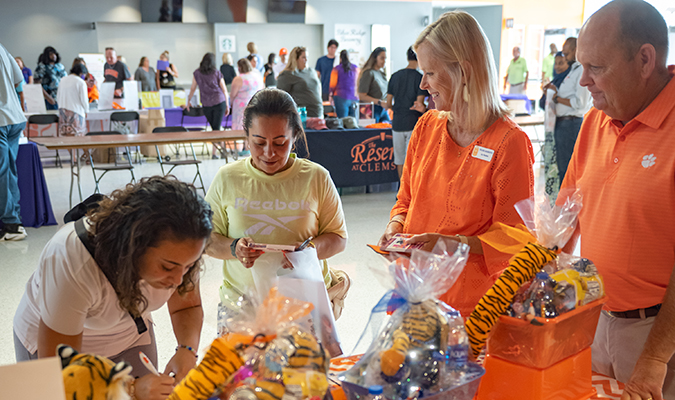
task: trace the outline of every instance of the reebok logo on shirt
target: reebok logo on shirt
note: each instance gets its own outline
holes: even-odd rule
[[[644,155],[641,165],[646,169],[647,169],[655,165],[656,160],[656,156],[653,155],[655,154]]]
[[[245,214],[245,216],[254,218],[261,221],[253,225],[246,230],[244,235],[270,235],[277,227],[292,233],[293,231],[284,225],[288,223],[303,218],[303,216],[293,216],[274,218],[264,214]]]
[[[285,202],[278,199],[274,201],[264,201],[264,202],[253,200],[252,202],[245,198],[236,198],[234,208],[237,209],[242,208],[246,213],[249,209],[254,210],[269,210],[282,211],[287,209],[292,210],[304,210],[311,211],[309,202],[302,200],[299,202]]]

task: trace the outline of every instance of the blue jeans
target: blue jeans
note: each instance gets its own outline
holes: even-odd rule
[[[349,116],[356,117],[356,106],[355,108],[356,101],[343,98],[335,95],[333,97],[335,109],[336,114],[338,118],[343,118]]]
[[[391,122],[391,120],[388,113],[387,114],[387,110],[380,106],[376,104],[374,105],[374,109],[373,111],[374,117],[377,123],[384,122],[392,123]]]
[[[19,144],[18,143],[21,133],[27,124],[24,122],[17,124],[4,126],[0,127],[0,220],[6,224],[21,224],[20,213],[18,179],[16,161],[18,153]]]
[[[564,178],[572,155],[579,131],[583,121],[583,118],[575,118],[563,119],[557,118],[554,131],[557,163],[559,175],[559,181],[561,185]]]

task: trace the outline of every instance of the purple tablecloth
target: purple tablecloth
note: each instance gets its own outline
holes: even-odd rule
[[[502,101],[513,100],[524,100],[525,102],[525,106],[528,114],[532,114],[532,107],[530,99],[524,94],[500,94]]]
[[[182,114],[182,108],[176,107],[177,108],[165,109],[165,126],[181,126]],[[192,117],[186,116],[183,120],[183,126],[188,127],[207,127],[208,123],[205,116],[196,117]],[[222,126],[225,128],[231,128],[231,115],[223,116],[223,121]]]
[[[20,207],[22,223],[25,226],[37,228],[44,225],[56,225],[57,222],[54,216],[46,182],[43,171],[39,153],[38,146],[34,143],[20,144],[17,159],[18,184],[20,192]]]

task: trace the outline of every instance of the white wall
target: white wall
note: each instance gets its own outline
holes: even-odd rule
[[[391,46],[387,55],[392,61],[392,72],[404,68],[407,64],[407,49],[412,45],[419,34],[423,29],[422,21],[425,16],[432,18],[432,6],[430,2],[380,1],[365,2],[349,1],[315,0],[308,0],[306,15],[306,24],[323,24],[323,36],[322,53],[326,52],[327,42],[335,35],[335,24],[345,23],[360,24],[386,24],[391,26]]]
[[[141,22],[140,0],[89,1],[79,0],[58,0],[54,1],[36,0],[26,0],[16,1],[4,0],[0,14],[0,42],[15,56],[21,56],[28,67],[32,69],[36,67],[38,57],[46,46],[53,46],[61,55],[63,64],[69,69],[78,53],[87,52],[98,52],[97,31],[92,29],[92,23],[100,21],[111,22]]]
[[[207,52],[213,52],[215,48],[213,30],[213,24],[199,23],[101,23],[97,25],[98,41],[97,52],[103,53],[106,47],[114,47],[119,55],[123,55],[132,74],[137,68],[141,57],[145,56],[150,58],[150,65],[156,68],[156,62],[163,51],[168,50],[170,54],[170,62],[174,64],[178,70],[179,76],[176,81],[179,86],[188,87],[191,83],[193,71],[198,68],[201,60]]]
[[[269,23],[265,24],[223,23],[214,25],[214,41],[217,42],[218,35],[236,35],[236,52],[232,54],[234,64],[238,59],[248,55],[246,48],[247,43],[252,41],[257,44],[259,55],[263,58],[263,62],[267,63],[267,58],[270,53],[278,54],[280,48],[285,47],[290,51],[297,46],[303,46],[307,48],[308,64],[313,68],[316,64],[316,60],[323,55],[322,46],[322,29],[322,25],[293,24]],[[221,61],[222,53],[216,53],[218,61]]]

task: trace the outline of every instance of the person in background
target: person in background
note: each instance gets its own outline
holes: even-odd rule
[[[58,106],[56,101],[56,97],[60,80],[66,76],[65,68],[61,62],[61,58],[58,52],[52,46],[47,46],[39,57],[37,67],[34,73],[34,82],[42,84],[43,93],[47,110],[57,110]]]
[[[43,248],[36,270],[29,279],[13,320],[14,346],[17,363],[55,356],[57,345],[66,344],[83,353],[91,353],[110,358],[115,363],[124,361],[132,365],[134,378],[129,389],[136,399],[166,399],[171,392],[175,382],[183,379],[196,364],[203,319],[203,312],[199,286],[199,273],[202,263],[202,256],[212,229],[210,206],[196,193],[194,186],[179,181],[175,178],[154,176],[117,190],[99,203],[97,208],[82,219],[63,225]],[[161,375],[151,373],[139,359],[139,352],[145,353],[153,365],[157,366],[158,356],[152,313],[165,305],[170,317],[177,346]],[[83,239],[91,245],[91,252],[84,247]]]
[[[140,60],[139,65],[137,69],[134,74],[134,80],[141,82],[141,91],[147,92],[152,91],[158,91],[157,84],[158,78],[155,70],[150,65],[148,57],[143,56]]]
[[[381,239],[381,244],[397,233],[422,234],[409,239],[413,242],[422,242],[429,252],[440,237],[466,244],[470,247],[469,258],[457,281],[440,299],[468,317],[479,300],[492,285],[508,263],[510,256],[483,244],[478,237],[496,222],[512,226],[523,223],[514,206],[517,202],[533,196],[534,181],[533,170],[534,157],[529,137],[508,116],[509,112],[499,95],[499,82],[489,42],[476,19],[464,11],[453,11],[444,14],[421,33],[414,44],[420,69],[424,72],[421,87],[434,97],[437,110],[429,110],[419,120],[411,137],[397,201],[390,214],[391,218]],[[476,150],[482,150],[487,155],[476,157]]]
[[[377,122],[391,122],[391,121],[386,109],[388,106],[385,99],[386,97],[388,83],[384,69],[386,58],[386,49],[382,47],[377,47],[370,55],[363,67],[358,78],[358,94],[360,102],[370,102],[374,103],[373,116]]]
[[[555,92],[552,99],[556,106],[556,119],[554,135],[555,137],[556,157],[560,181],[563,181],[570,161],[584,116],[591,106],[590,102],[591,96],[589,90],[580,84],[584,67],[576,61],[576,50],[577,38],[570,37],[564,43],[563,50],[566,60],[570,65],[568,74],[562,81],[559,88],[554,87],[548,87]]]
[[[279,74],[284,70],[287,64],[287,60],[288,50],[285,48],[281,48],[279,52],[279,56],[280,60],[278,63],[276,63],[273,69],[274,70],[275,78],[278,78]]]
[[[572,253],[581,240],[580,255],[593,261],[603,279],[607,300],[600,315],[592,347],[592,370],[625,383],[622,400],[675,399],[675,275],[672,270],[675,263],[675,181],[675,77],[675,67],[667,65],[669,29],[665,19],[654,6],[642,0],[614,0],[601,8],[586,21],[579,34],[576,57],[584,69],[579,82],[591,92],[594,107],[586,114],[562,187],[581,190],[584,205],[579,214],[575,233],[563,250]],[[559,205],[566,199],[559,197]]]
[[[99,93],[97,87],[97,83],[95,77],[91,73],[87,73],[85,80],[87,87],[89,103],[93,103],[98,101],[99,97]],[[86,63],[84,59],[80,57],[74,58],[73,64],[71,68],[78,64],[82,64],[86,69]]]
[[[126,64],[118,61],[115,49],[111,47],[107,47],[105,50],[106,63],[104,65],[104,82],[115,82],[115,88],[114,95],[117,99],[123,97],[123,82],[126,80],[131,80],[132,78],[131,74]]]
[[[558,52],[557,47],[555,43],[551,43],[549,47],[551,52],[545,56],[542,63],[542,76],[541,80],[542,84],[542,87],[546,86],[554,77],[554,65],[555,61],[554,58],[557,52]]]
[[[516,46],[512,50],[513,57],[507,69],[507,73],[504,79],[504,91],[505,93],[507,83],[510,85],[509,94],[525,94],[527,90],[527,83],[529,76],[526,60],[521,57],[521,52],[520,47]]]
[[[220,71],[223,77],[227,89],[230,94],[231,92],[231,85],[233,80],[237,75],[237,74],[233,65],[233,61],[232,57],[230,53],[223,53],[222,60],[222,64],[220,67]]]
[[[276,56],[275,53],[270,53],[268,57],[268,62],[264,68],[264,77],[265,87],[276,87],[276,78],[273,70],[275,63]]]
[[[238,61],[238,67],[239,75],[233,79],[231,95],[232,103],[232,130],[244,130],[244,111],[250,100],[256,93],[264,88],[264,84],[260,78],[258,73],[253,68],[247,58],[243,58]]]
[[[71,69],[69,75],[62,79],[57,97],[57,102],[59,105],[59,123],[58,136],[82,136],[87,133],[86,114],[89,108],[89,103],[87,89],[87,85],[84,78],[89,73],[83,63],[75,63]]]
[[[25,83],[28,84],[33,84],[34,82],[33,73],[31,69],[25,66],[25,65],[21,57],[15,57],[15,60],[21,69],[23,74]]]
[[[307,50],[303,47],[295,47],[291,52],[288,63],[285,70],[280,74],[277,80],[277,87],[289,93],[293,98],[298,107],[305,107],[307,111],[307,116],[311,118],[324,118],[322,99],[321,96],[321,83],[315,70],[307,65]]]
[[[248,60],[252,67],[254,72],[256,72],[260,73],[261,78],[263,75],[259,70],[257,67],[258,67],[258,61],[256,55],[250,54],[245,58]]]
[[[186,109],[190,110],[190,103],[196,89],[199,85],[201,101],[206,118],[210,125],[213,131],[219,131],[221,128],[223,117],[229,114],[229,98],[227,89],[220,71],[216,66],[215,54],[210,52],[205,54],[200,63],[199,68],[194,71],[192,83],[190,91],[186,101]]]
[[[418,120],[426,110],[424,100],[428,93],[420,87],[422,75],[418,70],[417,56],[411,45],[407,52],[408,66],[392,75],[388,85],[386,105],[394,111],[392,127],[394,154],[394,163],[397,167],[398,174],[400,179],[405,161],[408,144],[414,128]]]
[[[237,299],[236,293],[247,293],[253,286],[252,268],[256,262],[276,255],[250,249],[249,245],[255,243],[298,245],[310,237],[320,260],[325,260],[345,250],[347,242],[347,230],[339,194],[327,170],[321,166],[305,158],[299,158],[291,152],[297,141],[306,141],[296,103],[286,92],[276,89],[264,89],[254,95],[244,112],[244,129],[251,151],[251,157],[229,163],[219,169],[205,198],[210,203],[214,213],[213,218],[214,229],[206,253],[211,256],[223,260],[224,281],[219,293],[225,305],[224,294]],[[327,288],[331,283],[331,277],[326,263],[322,262],[322,274]],[[261,204],[273,203],[289,205],[284,207],[262,207],[255,211],[250,210],[259,200]],[[274,221],[275,229],[260,229],[261,221]],[[284,268],[290,268],[289,264],[284,263]]]
[[[322,85],[322,101],[328,101],[330,96],[330,83],[331,73],[336,63],[336,52],[340,44],[334,39],[330,39],[327,46],[327,52],[328,54],[319,58],[316,63],[316,70]]]
[[[176,68],[170,61],[170,55],[168,50],[162,53],[159,58],[162,61],[169,62],[168,67],[164,70],[158,70],[158,87],[162,89],[175,89],[176,85],[175,80],[179,76]]]
[[[21,222],[20,203],[20,193],[18,185],[18,180],[16,160],[18,155],[19,145],[19,139],[26,126],[26,120],[17,96],[15,88],[22,84],[24,78],[20,68],[10,53],[0,43],[0,104],[4,105],[0,109],[0,221],[3,225],[0,229],[0,241],[16,241],[26,239],[26,231]]]
[[[249,53],[249,56],[253,56],[255,59],[255,63],[251,61],[251,64],[261,75],[262,76],[264,72],[264,66],[263,61],[261,57],[258,53],[257,45],[253,42],[249,42],[247,45],[247,49]]]
[[[332,97],[336,114],[338,118],[343,118],[347,116],[351,116],[356,118],[356,110],[359,99],[356,90],[356,80],[359,74],[359,70],[357,65],[351,63],[349,57],[349,52],[343,49],[340,53],[340,61],[339,65],[333,68],[330,81],[331,85]]]

